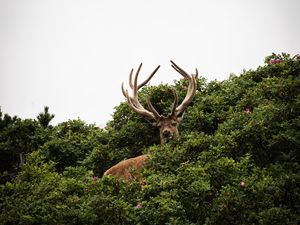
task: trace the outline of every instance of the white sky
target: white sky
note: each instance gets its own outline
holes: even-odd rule
[[[50,106],[50,111],[56,115],[54,123],[80,118],[88,123],[103,125],[110,119],[115,107],[124,100],[120,87],[122,80],[127,84],[129,71],[132,67],[137,68],[140,62],[145,63],[141,73],[142,80],[158,65],[162,66],[150,84],[169,83],[181,77],[170,66],[169,59],[173,60],[188,71],[193,73],[196,66],[201,75],[210,80],[216,79],[221,80],[227,79],[230,73],[239,74],[244,69],[256,69],[258,65],[263,65],[264,57],[274,52],[278,53],[285,52],[295,55],[300,51],[300,0],[294,0],[185,0],[73,0],[0,0],[0,106],[5,113],[23,118],[35,118],[45,105]]]

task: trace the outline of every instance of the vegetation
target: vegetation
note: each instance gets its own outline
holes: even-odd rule
[[[35,119],[20,119],[0,112],[0,170],[1,174],[0,197],[0,224],[178,224],[182,225],[203,224],[207,225],[216,224],[300,224],[300,57],[284,54],[267,56],[264,65],[254,70],[245,71],[238,76],[232,74],[228,80],[207,82],[202,78],[198,78],[198,89],[193,102],[187,110],[180,126],[181,136],[179,140],[160,146],[158,131],[130,109],[125,102],[116,107],[113,117],[104,130],[79,120],[72,120],[53,126],[49,125],[54,115],[49,113],[48,108]],[[151,159],[142,173],[144,184],[137,182],[126,183],[111,177],[102,177],[103,172],[118,161],[142,154],[151,152]],[[180,80],[171,85],[161,85],[157,87],[147,87],[142,90],[141,101],[145,101],[144,95],[150,94],[155,107],[161,113],[167,113],[173,99],[172,88],[176,88],[182,101],[185,94],[185,80]]]

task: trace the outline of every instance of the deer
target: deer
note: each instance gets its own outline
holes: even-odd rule
[[[134,69],[131,69],[129,76],[129,86],[132,91],[132,95],[129,95],[128,90],[124,88],[124,83],[122,83],[121,88],[123,94],[130,108],[150,122],[154,126],[159,128],[161,144],[167,143],[172,140],[180,138],[179,137],[178,125],[183,117],[184,112],[195,96],[197,84],[198,71],[196,67],[196,73],[190,75],[177,65],[171,60],[171,65],[183,78],[188,80],[188,86],[186,95],[180,105],[178,105],[178,93],[173,89],[174,100],[172,105],[171,112],[166,116],[160,115],[152,104],[149,95],[146,99],[148,109],[145,108],[140,102],[138,98],[138,91],[148,83],[156,73],[160,67],[160,65],[152,72],[148,78],[139,84],[138,83],[138,77],[142,66],[142,62],[139,66],[133,79]],[[124,180],[127,182],[138,178],[137,176],[144,167],[150,157],[149,153],[136,157],[123,160],[105,171],[104,176],[111,175]]]

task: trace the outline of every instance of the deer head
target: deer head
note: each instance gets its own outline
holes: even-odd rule
[[[198,72],[196,68],[196,74],[192,74],[190,75],[187,73],[172,61],[171,60],[172,67],[189,82],[187,91],[186,95],[184,99],[180,105],[178,105],[178,96],[177,92],[173,89],[174,97],[174,101],[172,105],[172,109],[170,114],[166,116],[160,115],[154,107],[148,95],[147,100],[148,110],[144,108],[138,99],[138,90],[147,84],[157,71],[160,67],[159,65],[150,75],[147,79],[140,84],[138,84],[138,76],[142,66],[142,62],[136,72],[133,79],[133,68],[129,75],[129,85],[132,90],[132,96],[129,95],[128,90],[124,90],[124,85],[122,82],[122,92],[125,97],[127,101],[129,106],[136,112],[145,118],[155,126],[159,127],[160,133],[160,137],[161,143],[165,143],[171,140],[179,137],[178,125],[182,118],[185,110],[192,100],[194,96],[196,91],[197,85],[196,79],[198,75]]]

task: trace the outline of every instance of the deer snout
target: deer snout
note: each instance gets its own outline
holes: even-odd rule
[[[170,139],[172,137],[172,133],[168,130],[164,130],[166,131],[163,131],[162,135],[164,139]]]

